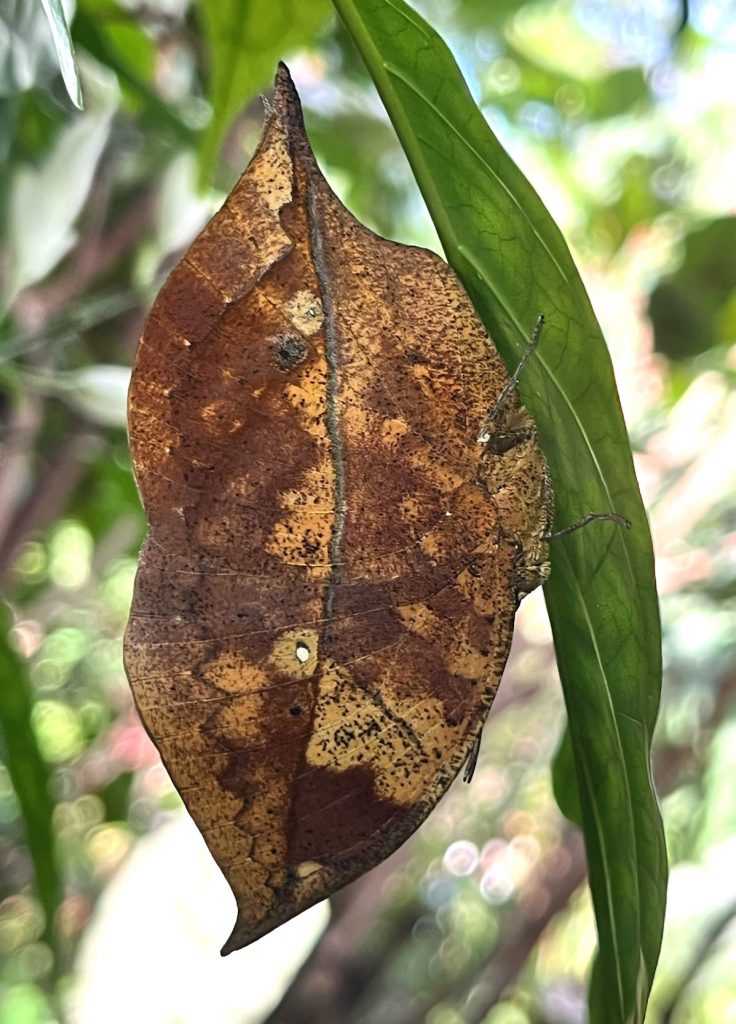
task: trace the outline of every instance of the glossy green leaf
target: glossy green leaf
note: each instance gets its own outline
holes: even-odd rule
[[[151,84],[150,77],[155,63],[154,44],[133,19],[121,21],[119,10],[113,18],[104,5],[88,2],[79,7],[74,20],[73,31],[75,41],[103,65],[115,71],[122,90],[140,102],[144,119],[157,134],[166,134],[185,146],[195,146],[196,132],[182,120],[175,106],[164,102]]]
[[[599,940],[590,998],[592,1024],[641,1023],[661,944],[667,873],[661,820],[650,777],[650,742],[659,703],[661,676],[660,631],[649,530],[638,489],[608,352],[589,300],[564,239],[528,181],[499,144],[470,95],[450,51],[435,31],[401,0],[333,0],[365,60],[407,154],[449,260],[463,282],[509,367],[517,365],[540,313],[547,318],[541,342],[521,381],[522,397],[536,419],[555,487],[557,529],[591,512],[615,511],[631,520],[629,532],[611,523],[599,523],[552,542],[552,574],[545,588],[569,718]]]
[[[59,64],[44,10],[36,0],[5,0],[0,6],[0,97],[8,97],[17,95],[36,86],[44,88],[59,74]],[[7,144],[11,139],[2,139]]]
[[[40,0],[48,21],[63,80],[69,96],[75,106],[79,109],[83,109],[83,101],[80,81],[74,53],[74,49],[63,6],[61,0]]]
[[[9,307],[20,291],[40,281],[53,270],[76,242],[75,224],[92,186],[98,161],[108,140],[112,121],[119,99],[117,81],[110,73],[100,74],[88,92],[88,109],[68,121],[55,138],[52,146],[35,167],[24,163],[16,168],[9,186],[6,256],[7,268],[0,304]]]
[[[579,828],[583,827],[578,784],[575,769],[575,761],[569,729],[565,728],[552,764],[552,780],[554,796],[558,806],[564,815]]]
[[[55,849],[55,840],[52,822],[54,804],[49,791],[49,770],[41,755],[31,723],[32,698],[26,666],[7,641],[12,619],[8,607],[0,601],[0,738],[4,746],[4,760],[22,812],[28,848],[34,868],[37,893],[46,918],[46,937],[55,949],[54,919],[61,899],[61,884]]]
[[[206,181],[210,175],[220,146],[233,118],[255,94],[259,88],[270,82],[276,62],[294,50],[309,43],[326,20],[330,10],[328,0],[280,0],[199,0],[198,9],[208,50],[209,66],[208,99],[212,107],[212,117],[203,138],[201,154],[201,178]]]

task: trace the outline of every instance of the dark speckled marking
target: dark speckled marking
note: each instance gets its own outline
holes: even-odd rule
[[[306,343],[301,338],[294,334],[284,333],[277,336],[274,343],[274,358],[277,366],[280,370],[287,371],[296,367],[305,359],[308,351]]]

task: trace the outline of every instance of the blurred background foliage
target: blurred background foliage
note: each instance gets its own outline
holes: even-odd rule
[[[456,785],[411,843],[332,901],[222,962],[217,952],[234,916],[227,890],[191,827],[135,714],[121,663],[121,641],[144,522],[130,471],[125,433],[125,389],[142,319],[168,270],[243,169],[261,131],[261,102],[277,59],[290,56],[316,152],[336,191],[361,220],[398,241],[438,245],[407,165],[361,63],[326,2],[287,0],[80,0],[70,3],[5,0],[0,11],[0,137],[3,250],[0,259],[0,573],[6,605],[0,625],[0,1024],[47,1022],[173,1024],[270,1022],[392,1024],[572,1024],[586,1019],[585,982],[595,938],[580,837],[556,809],[549,770],[565,721],[543,603],[536,594],[523,603],[510,665],[488,725],[473,786]],[[647,1020],[655,1024],[736,1023],[736,788],[736,218],[735,4],[726,0],[615,0],[413,0],[450,43],[492,126],[537,187],[574,249],[610,346],[654,534],[664,627],[665,683],[654,761],[672,867],[664,950]],[[65,12],[74,41],[85,109],[75,110],[74,73],[62,76],[46,9]]]

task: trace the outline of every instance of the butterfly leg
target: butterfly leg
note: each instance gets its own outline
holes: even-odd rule
[[[543,540],[548,542],[553,541],[577,531],[585,527],[594,522],[603,521],[609,521],[614,522],[628,529],[632,526],[630,522],[626,517],[616,513],[590,513],[577,521],[557,531],[549,531],[543,536]]]
[[[504,386],[481,428],[478,437],[478,443],[487,444],[491,441],[493,424],[500,416],[512,395],[516,392],[521,375],[538,345],[545,320],[544,314],[539,314],[532,335],[519,363],[508,382]],[[522,430],[517,433],[525,435],[497,450],[504,451],[533,434],[533,429],[529,434]]]

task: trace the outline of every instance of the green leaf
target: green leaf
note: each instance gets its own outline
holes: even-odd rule
[[[19,292],[41,280],[52,271],[76,242],[75,222],[83,207],[92,184],[98,161],[107,142],[113,117],[119,100],[117,82],[111,73],[100,70],[88,95],[88,110],[69,119],[56,137],[51,148],[37,168],[24,164],[16,168],[9,187],[7,242],[7,270],[2,299],[5,309],[9,307]]]
[[[44,86],[59,73],[59,67],[45,15],[37,0],[5,0],[0,6],[0,96],[4,97],[16,95],[30,89],[35,85]]]
[[[75,106],[80,110],[84,107],[78,71],[76,63],[72,41],[63,6],[60,0],[41,0],[42,5],[49,25],[63,80],[70,98]]]
[[[28,848],[34,868],[37,893],[46,918],[46,937],[55,952],[55,962],[58,967],[58,951],[55,940],[54,920],[61,898],[61,882],[55,850],[55,839],[52,821],[54,805],[49,789],[49,770],[41,755],[31,723],[32,697],[25,664],[9,644],[8,635],[12,622],[10,610],[0,601],[0,735],[4,741],[4,760],[23,815]]]
[[[631,530],[601,522],[551,543],[552,572],[545,589],[569,719],[599,939],[590,997],[592,1024],[641,1023],[660,950],[667,876],[663,831],[650,776],[650,743],[658,707],[661,678],[660,630],[649,529],[638,489],[608,353],[589,300],[565,242],[535,191],[499,144],[472,99],[452,55],[440,37],[402,0],[333,0],[367,64],[407,154],[449,260],[463,282],[509,368],[518,364],[540,312],[547,318],[540,346],[521,379],[522,397],[536,420],[555,488],[557,529],[569,525],[588,513],[614,511],[630,519]]]
[[[552,779],[554,796],[559,808],[566,817],[580,828],[583,827],[578,784],[575,769],[575,761],[569,729],[565,728],[559,746],[552,763]]]
[[[145,73],[148,63],[153,70],[155,48],[153,42],[132,19],[121,20],[117,11],[117,18],[111,18],[104,5],[89,2],[79,7],[74,22],[74,37],[78,45],[88,51],[98,62],[114,71],[121,86],[142,103],[145,116],[158,135],[165,131],[183,145],[194,146],[197,134],[182,120],[174,106],[163,101],[151,85]]]
[[[203,138],[201,154],[201,182],[209,179],[221,144],[233,118],[265,83],[270,82],[275,64],[290,52],[310,43],[330,13],[328,0],[213,0],[199,0],[198,8],[209,56],[209,76],[208,99],[212,107],[212,117]]]

